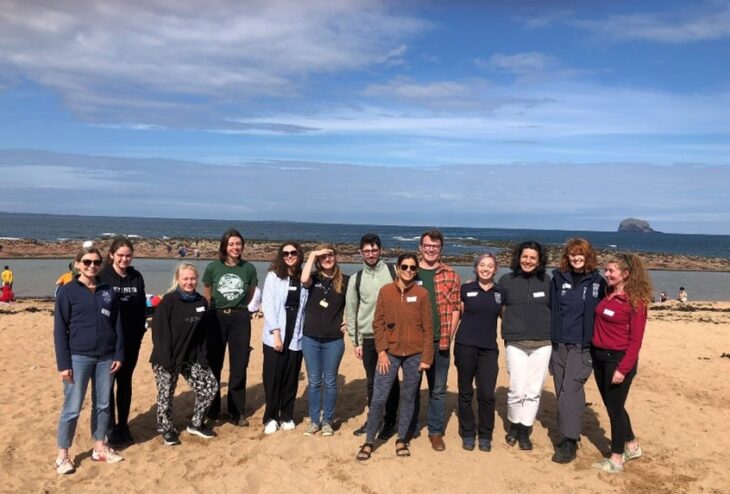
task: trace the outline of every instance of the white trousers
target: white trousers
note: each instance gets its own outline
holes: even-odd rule
[[[543,384],[548,370],[552,349],[551,345],[543,346],[533,350],[524,350],[509,343],[506,347],[506,363],[509,376],[509,388],[507,397],[508,407],[508,418],[511,423],[520,424],[527,426],[533,426],[538,411]]]

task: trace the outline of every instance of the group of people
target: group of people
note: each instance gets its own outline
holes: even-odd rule
[[[509,272],[495,281],[499,262],[491,252],[479,255],[474,263],[475,280],[463,284],[455,270],[440,260],[445,238],[437,229],[422,233],[418,253],[402,253],[393,266],[384,262],[381,239],[372,232],[363,236],[359,246],[364,266],[349,277],[339,267],[335,247],[322,243],[305,257],[299,243],[289,240],[280,245],[260,291],[255,267],[242,258],[246,240],[233,228],[222,235],[218,259],[209,264],[202,275],[203,291],[198,291],[199,274],[194,264],[183,262],[175,269],[172,285],[156,309],[151,324],[153,348],[150,359],[157,387],[157,427],[165,446],[181,444],[172,416],[172,397],[181,374],[195,392],[195,406],[186,432],[205,439],[216,437],[210,421],[224,417],[219,386],[226,348],[230,357],[226,417],[237,426],[247,427],[246,387],[251,337],[251,311],[259,293],[264,317],[262,338],[265,405],[262,424],[265,435],[296,428],[293,413],[302,361],[306,365],[309,420],[303,435],[333,436],[338,372],[345,350],[344,336],[350,337],[355,357],[362,361],[367,383],[368,420],[353,433],[364,438],[355,458],[370,460],[377,441],[396,436],[395,454],[409,457],[411,440],[420,434],[420,388],[424,374],[428,384],[426,424],[432,450],[445,451],[446,387],[452,352],[457,371],[459,432],[464,450],[491,451],[495,419],[495,390],[498,372],[497,321],[500,317],[509,378],[506,444],[532,450],[531,431],[538,412],[543,383],[548,371],[553,375],[561,437],[551,460],[565,464],[575,459],[585,404],[584,386],[592,371],[611,422],[611,455],[594,466],[612,474],[622,471],[624,462],[642,456],[624,405],[636,370],[651,294],[651,283],[638,256],[617,254],[606,259],[604,277],[599,274],[595,250],[585,239],[568,240],[557,269],[547,275],[547,252],[539,242],[527,241],[514,248]],[[69,450],[88,382],[92,381],[92,459],[112,463],[123,459],[111,446],[135,442],[128,425],[132,377],[145,329],[143,277],[130,265],[134,248],[126,238],[115,239],[106,258],[94,247],[85,247],[75,257],[76,278],[58,290],[54,329],[57,363],[64,386],[64,402],[58,429],[57,473],[70,473],[75,469]],[[476,420],[473,406],[476,383]]]

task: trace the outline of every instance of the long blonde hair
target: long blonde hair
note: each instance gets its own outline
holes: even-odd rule
[[[621,271],[628,271],[629,275],[624,284],[624,292],[627,296],[632,307],[636,309],[641,301],[647,308],[652,301],[653,287],[648,273],[641,260],[637,255],[630,253],[617,253],[606,258],[605,264],[613,263],[617,265]]]
[[[344,281],[343,274],[335,256],[335,263],[334,270],[332,278],[332,285],[336,293],[340,294],[343,293],[344,287]],[[333,244],[324,243],[322,244],[318,244],[315,248],[315,250],[330,249],[336,257],[337,252]],[[318,259],[316,263],[318,272],[321,272],[321,266]]]
[[[178,279],[182,272],[183,271],[189,269],[193,271],[196,275],[196,279],[200,277],[196,266],[188,262],[180,262],[176,267],[173,274],[172,281],[171,285],[167,292],[168,293],[175,292],[178,288]]]

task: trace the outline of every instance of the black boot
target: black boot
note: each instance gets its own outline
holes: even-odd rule
[[[560,443],[555,453],[552,458],[552,461],[561,464],[566,464],[571,462],[576,458],[577,444],[576,440],[568,438],[564,438]]]
[[[514,446],[517,441],[518,434],[520,429],[521,424],[510,423],[510,428],[506,434],[505,439],[506,443],[510,446]]]
[[[533,450],[533,445],[529,437],[532,431],[532,427],[519,424],[520,429],[518,433],[517,439],[521,450]]]

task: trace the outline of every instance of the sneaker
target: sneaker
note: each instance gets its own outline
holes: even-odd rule
[[[124,440],[121,429],[117,424],[111,428],[107,434],[107,443],[112,445],[118,447],[124,446]]]
[[[120,431],[121,437],[125,445],[131,445],[135,442],[130,430],[128,426],[123,426]]]
[[[386,441],[392,437],[396,433],[396,429],[395,424],[391,424],[385,423],[383,426],[377,438],[381,440]]]
[[[565,464],[569,463],[575,459],[576,457],[577,444],[575,440],[566,438],[561,441],[561,442],[553,456],[551,461],[561,464]]]
[[[274,420],[270,420],[270,421],[266,423],[264,430],[264,434],[269,435],[273,434],[274,433],[278,430],[278,425],[276,421]]]
[[[293,420],[288,420],[290,421],[286,421],[281,424],[281,429],[285,431],[290,431],[295,430],[296,426]]]
[[[479,450],[483,452],[491,452],[492,442],[490,438],[479,438]]]
[[[100,450],[94,449],[92,453],[92,460],[95,461],[110,463],[116,463],[122,461],[123,457],[117,452],[109,446],[105,446],[104,449]]]
[[[643,453],[640,446],[637,446],[637,448],[633,450],[630,450],[626,445],[625,447],[623,457],[624,462],[635,459],[640,458],[643,454]]]
[[[322,436],[332,436],[334,435],[334,431],[330,423],[324,423],[322,426]]]
[[[353,431],[353,435],[357,436],[361,436],[366,434],[367,430],[367,423],[364,423],[362,426],[357,429]]]
[[[181,445],[177,431],[172,431],[167,431],[162,433],[162,438],[164,446],[170,446]]]
[[[64,456],[64,457],[55,461],[55,466],[57,474],[63,475],[72,473],[76,470],[73,463],[69,456]]]
[[[232,417],[231,422],[235,425],[239,427],[248,427],[250,424],[247,418],[242,416],[240,417]]]
[[[473,437],[465,437],[463,438],[462,439],[462,448],[465,450],[469,451],[473,451],[475,448],[475,438]]]
[[[613,474],[622,473],[624,470],[623,465],[619,465],[614,463],[610,458],[605,458],[600,462],[592,464],[593,468],[599,469],[607,473]]]
[[[320,431],[320,426],[314,422],[310,422],[303,434],[305,436],[312,436],[316,434],[316,433]]]
[[[211,428],[204,424],[201,424],[201,426],[197,427],[191,424],[186,428],[187,432],[193,435],[206,439],[210,439],[216,437],[216,435]]]

